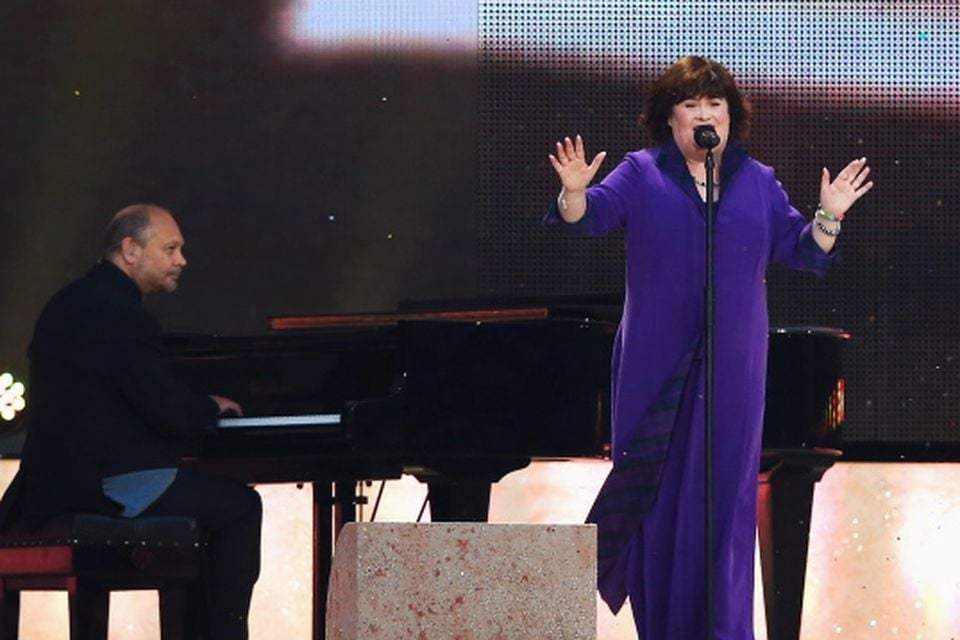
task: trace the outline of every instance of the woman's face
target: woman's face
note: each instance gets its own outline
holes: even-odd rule
[[[720,145],[714,149],[714,156],[721,155],[729,137],[730,118],[727,98],[703,97],[685,99],[674,105],[668,123],[672,130],[674,141],[687,159],[703,161],[706,151],[697,146],[694,140],[694,128],[703,125],[713,125],[720,138]]]

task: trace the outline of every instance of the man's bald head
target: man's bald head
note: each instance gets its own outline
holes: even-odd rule
[[[142,245],[146,243],[151,227],[153,215],[163,214],[169,216],[171,215],[169,211],[157,205],[143,203],[130,205],[117,212],[111,220],[104,233],[103,248],[103,256],[109,259],[120,250],[124,238],[132,238]]]
[[[110,261],[127,274],[138,286],[144,295],[162,291],[172,292],[176,289],[179,276],[187,262],[182,253],[184,242],[179,228],[171,213],[165,208],[151,204],[135,204],[125,207],[116,213],[107,228],[104,237],[104,258]]]

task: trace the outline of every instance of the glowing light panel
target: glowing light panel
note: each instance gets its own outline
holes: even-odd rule
[[[426,49],[448,51],[475,51],[477,47],[477,0],[292,0],[282,13],[281,22],[285,44],[291,51],[308,52],[320,52],[332,50],[407,50]]]
[[[15,380],[12,374],[8,372],[3,372],[0,376],[0,419],[7,421],[12,421],[16,416],[20,412],[25,408],[26,404],[24,396],[25,390],[25,386],[20,382]]]
[[[494,17],[504,14],[513,15],[517,25],[537,24],[537,29],[503,27],[485,35],[483,47],[500,46],[526,50],[534,57],[545,52],[578,56],[593,55],[665,66],[684,53],[700,53],[724,62],[743,79],[808,84],[812,81],[832,88],[930,92],[937,98],[960,94],[960,23],[955,12],[918,11],[916,2],[830,0],[821,2],[749,0],[734,3],[723,0],[666,0],[639,3],[632,0],[580,0],[546,4],[540,0],[490,0],[483,3],[485,14]],[[643,43],[631,52],[624,50],[623,42],[634,36]],[[738,33],[749,34],[749,38],[731,37],[734,24]],[[662,38],[644,37],[654,32],[662,33]]]

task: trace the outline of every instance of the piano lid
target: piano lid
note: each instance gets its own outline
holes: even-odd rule
[[[571,318],[578,317],[617,323],[622,313],[623,292],[599,294],[513,298],[491,297],[485,298],[401,301],[397,312],[388,312],[286,316],[273,316],[267,321],[271,331],[289,331],[346,327],[389,327],[407,321],[465,321],[488,322],[541,320],[562,317]]]

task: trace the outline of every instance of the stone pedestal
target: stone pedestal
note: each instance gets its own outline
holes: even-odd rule
[[[593,640],[596,636],[596,531],[592,525],[567,525],[461,523],[349,523],[340,531],[331,573],[326,614],[326,640],[463,640],[574,639]]]

